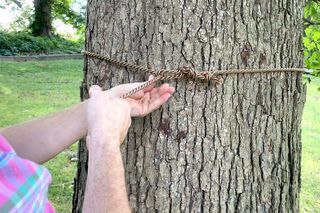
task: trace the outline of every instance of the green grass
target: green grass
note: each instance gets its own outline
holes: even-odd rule
[[[301,212],[320,212],[320,91],[316,90],[320,87],[320,79],[315,79],[308,85],[307,94],[307,99],[304,110],[302,125],[302,160],[301,164],[302,168],[301,170],[302,174],[302,188],[300,198],[300,202]]]
[[[33,62],[0,62],[0,127],[2,127],[24,121],[53,112],[79,102],[79,88],[82,77],[82,61],[78,60],[71,61]],[[301,212],[317,212],[320,208],[320,204],[319,200],[320,196],[320,94],[317,90],[320,85],[320,80],[314,80],[308,86],[307,100],[304,111],[302,126],[302,186],[300,204]],[[49,169],[52,175],[53,179],[52,185],[49,190],[49,198],[58,212],[70,212],[73,189],[72,185],[76,164],[70,160],[76,154],[76,146],[74,145],[51,161],[45,164]]]
[[[48,114],[67,107],[79,102],[79,88],[82,77],[82,60],[69,60],[67,61],[35,62],[0,62],[0,128],[6,126]],[[51,173],[53,181],[52,185],[49,189],[49,198],[58,212],[71,212],[71,206],[73,190],[72,184],[76,169],[76,163],[71,161],[72,157],[76,156],[77,145],[73,145],[68,149],[60,154],[55,158],[45,164]]]

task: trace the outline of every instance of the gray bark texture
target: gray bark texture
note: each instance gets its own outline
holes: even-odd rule
[[[147,117],[133,119],[133,123],[123,147],[123,157],[125,166],[128,197],[134,212],[299,212],[301,142],[300,137],[302,112],[305,99],[305,88],[302,83],[301,74],[289,73],[243,74],[223,76],[225,82],[221,85],[215,85],[211,82],[207,83],[178,80],[170,82],[176,87],[176,92],[168,103]],[[303,67],[302,22],[304,1],[298,0],[272,0],[268,1],[254,0],[193,0],[189,1],[171,0],[156,0],[134,1],[128,0],[106,1],[90,0],[88,4],[88,13],[86,39],[86,50],[155,69],[176,69],[187,65],[197,70],[205,70],[243,68]],[[82,87],[82,98],[87,99],[90,85],[97,84],[106,89],[120,84],[145,80],[145,75],[121,68],[115,67],[97,59],[85,58],[84,79]],[[87,160],[84,142],[80,143],[78,171],[75,187],[74,204],[74,213],[81,210],[85,188]]]
[[[34,0],[34,14],[32,23],[30,27],[33,34],[33,35],[38,36],[42,36],[49,37],[53,34],[51,33],[52,27],[52,0]]]

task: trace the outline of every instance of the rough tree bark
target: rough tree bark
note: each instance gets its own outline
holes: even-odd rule
[[[182,80],[171,82],[175,86],[177,91],[168,104],[144,119],[134,119],[123,149],[128,194],[131,205],[135,212],[292,212],[299,212],[300,172],[300,158],[301,154],[300,131],[301,116],[305,98],[305,90],[301,80],[301,74],[293,73],[270,73],[266,74],[242,74],[225,76],[223,85],[205,84],[201,82],[189,82]],[[86,40],[86,49],[104,55],[156,69],[162,68],[173,69],[188,65],[198,70],[271,67],[303,67],[302,37],[303,27],[303,0],[276,0],[264,1],[252,0],[236,1],[212,0],[182,1],[178,0],[114,1],[103,1],[93,0],[88,2],[88,12]],[[106,89],[122,83],[140,81],[144,79],[143,75],[115,67],[95,59],[85,58],[82,98],[88,98],[88,88],[95,83]],[[74,212],[80,211],[83,199],[85,186],[87,153],[83,142],[80,146],[77,180],[75,185]]]
[[[52,24],[52,13],[51,15],[52,6],[51,8],[52,0],[34,0],[34,19],[30,27],[33,34],[37,36],[44,36],[48,37],[51,36]]]

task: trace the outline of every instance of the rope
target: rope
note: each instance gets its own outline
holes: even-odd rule
[[[83,50],[82,53],[90,57],[99,59],[107,62],[116,66],[123,67],[133,70],[151,74],[155,76],[155,78],[150,80],[134,89],[124,94],[121,98],[126,98],[154,83],[161,80],[170,80],[174,79],[185,78],[193,80],[199,80],[207,82],[211,80],[218,84],[223,84],[223,79],[220,75],[231,74],[258,73],[277,72],[305,72],[304,68],[273,68],[251,69],[237,69],[223,70],[201,71],[202,72],[196,71],[189,67],[183,67],[177,70],[163,70],[165,69],[155,70],[151,69],[140,66],[105,56],[101,55],[91,52]]]

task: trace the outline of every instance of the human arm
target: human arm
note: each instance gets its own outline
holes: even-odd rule
[[[0,130],[0,134],[4,136],[9,142],[19,156],[41,164],[49,160],[85,135],[87,131],[86,112],[87,103],[86,101],[69,108],[61,111],[54,114],[30,121],[5,128]]]
[[[130,208],[127,196],[124,171],[123,164],[121,156],[120,149],[117,149],[113,151],[109,149],[104,149],[106,150],[101,150],[101,154],[96,154],[95,157],[90,156],[90,150],[89,153],[88,172],[85,195],[83,207],[83,213],[90,212],[130,212]],[[119,143],[115,138],[109,138],[105,143]],[[91,143],[93,141],[87,138],[87,143]],[[100,155],[104,155],[106,157],[97,157]]]
[[[84,137],[87,133],[87,126],[86,115],[87,101],[85,101],[72,107],[42,118],[16,125],[1,129],[0,134],[4,136],[11,144],[19,156],[20,156],[38,163],[43,163],[49,160],[78,140]],[[162,86],[156,87],[153,85],[141,91],[127,99],[131,106],[131,116],[143,116],[158,108],[169,99],[174,90],[174,89],[167,84],[163,84]],[[142,83],[131,84],[121,85],[104,92],[104,94],[108,94],[113,97],[119,96]]]
[[[130,106],[127,101],[117,99],[113,100],[107,96],[102,96],[100,88],[95,86],[90,89],[90,97],[87,110],[88,123],[87,147],[89,152],[88,171],[88,175],[83,208],[83,212],[130,212],[130,209],[125,184],[124,171],[120,149],[120,144],[124,139],[131,123],[130,112]]]

